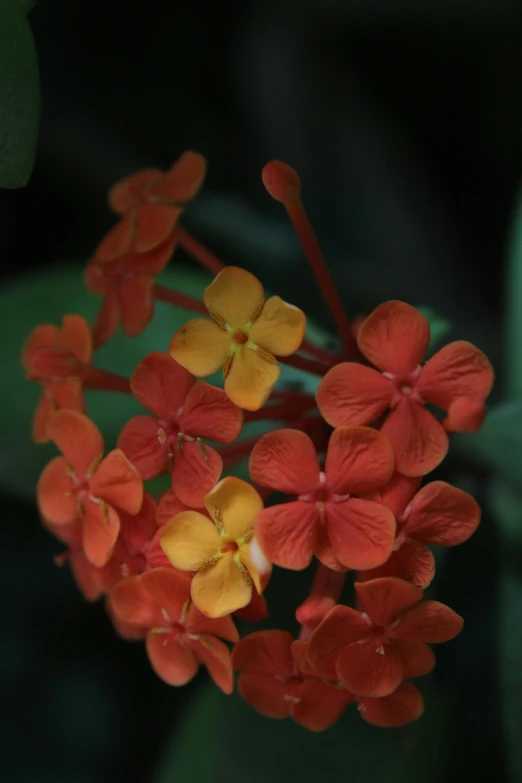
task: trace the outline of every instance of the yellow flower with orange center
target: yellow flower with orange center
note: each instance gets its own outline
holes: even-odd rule
[[[304,337],[306,318],[301,310],[284,302],[280,297],[274,296],[265,301],[263,287],[254,275],[238,267],[225,267],[205,290],[203,297],[207,309],[214,320],[192,319],[173,335],[170,345],[170,353],[176,361],[196,376],[208,376],[223,367],[225,379],[224,389],[229,398],[240,407],[250,410],[258,410],[267,399],[279,376],[280,369],[275,356],[286,357],[297,351]]]
[[[211,519],[196,511],[185,511],[178,514],[164,526],[160,539],[161,546],[173,566],[181,570],[196,572],[191,584],[191,596],[194,603],[201,612],[212,618],[225,616],[249,604],[252,597],[253,584],[260,594],[263,588],[261,577],[270,570],[270,564],[250,546],[254,535],[254,521],[263,508],[263,503],[257,491],[246,482],[235,477],[227,477],[218,483],[214,489],[205,497],[205,505]]]

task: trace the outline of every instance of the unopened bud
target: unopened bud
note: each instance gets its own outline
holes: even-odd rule
[[[45,377],[63,378],[77,374],[81,366],[81,362],[77,358],[69,349],[58,347],[43,347],[35,350],[32,355],[31,360],[32,365],[38,374]]]
[[[284,203],[295,201],[300,199],[301,182],[299,177],[295,171],[289,165],[277,160],[273,160],[266,164],[262,171],[262,177],[263,183],[267,191],[274,199]]]

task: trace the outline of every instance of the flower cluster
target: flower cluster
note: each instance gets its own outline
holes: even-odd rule
[[[432,671],[436,661],[429,644],[447,642],[460,632],[464,621],[449,607],[423,597],[436,572],[431,545],[452,546],[466,542],[480,523],[480,509],[471,495],[443,481],[422,481],[446,457],[451,432],[475,431],[481,426],[494,376],[485,354],[466,341],[451,342],[425,361],[430,339],[429,321],[415,308],[401,301],[384,302],[364,319],[348,320],[301,201],[299,178],[293,170],[276,160],[265,167],[262,179],[269,193],[285,206],[338,328],[341,346],[335,354],[305,338],[306,319],[302,310],[274,295],[266,299],[262,284],[247,270],[223,264],[179,224],[185,205],[198,194],[207,166],[201,155],[186,151],[169,172],[145,169],[113,186],[108,201],[120,219],[101,242],[86,269],[86,286],[103,301],[92,328],[81,315],[65,315],[62,327],[40,324],[29,337],[21,355],[28,379],[43,386],[33,424],[34,442],[52,441],[60,453],[44,468],[36,491],[43,524],[67,547],[57,562],[69,560],[77,584],[88,601],[104,598],[116,631],[125,639],[144,639],[151,666],[166,683],[179,687],[192,679],[202,664],[223,693],[232,693],[235,669],[239,694],[268,718],[290,718],[315,732],[334,724],[348,705],[356,704],[362,719],[381,727],[401,726],[420,717],[424,708],[421,693],[411,680]],[[157,351],[143,357],[130,379],[93,365],[93,353],[121,326],[129,338],[142,332],[153,317],[155,299],[192,309],[199,317],[187,322],[171,337],[168,353]],[[256,631],[240,637],[235,620],[260,621],[270,614],[263,594],[274,566],[293,571],[306,569],[315,557],[318,566],[309,594],[296,610],[297,633],[277,629]],[[83,390],[93,388],[133,395],[146,411],[125,423],[115,446],[105,455],[103,436],[88,415]],[[178,245],[214,275],[200,301],[155,283]],[[283,363],[317,377],[316,393],[276,387]],[[167,475],[168,490],[153,498],[147,481]],[[265,422],[265,434],[244,438],[244,423]],[[232,475],[237,464],[248,459],[250,482]],[[213,384],[200,379],[219,373]]]

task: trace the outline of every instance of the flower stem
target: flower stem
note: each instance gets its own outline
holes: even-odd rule
[[[154,291],[154,297],[158,300],[166,302],[188,310],[203,314],[208,316],[208,311],[203,301],[189,295],[183,293],[163,286],[155,283],[153,291]]]
[[[216,275],[225,267],[225,264],[219,260],[216,256],[183,228],[178,225],[177,234],[179,245],[185,250],[206,269]]]
[[[291,399],[277,404],[269,405],[256,411],[245,411],[244,418],[245,422],[256,421],[267,419],[282,420],[286,420],[302,414],[316,407],[316,403],[314,398],[310,396],[296,399]]]
[[[321,348],[315,345],[305,338],[300,346],[300,350],[326,363],[329,367],[334,365],[337,361],[337,357],[333,355]]]
[[[277,359],[280,363],[297,368],[309,373],[321,376],[323,376],[328,372],[329,368],[324,362],[295,354],[294,355],[283,357],[278,356]]]
[[[330,569],[322,563],[318,562],[311,589],[310,596],[315,596],[330,597],[336,602],[339,600],[344,584],[346,576],[346,572],[335,571]]]
[[[223,466],[228,468],[235,464],[249,455],[252,448],[260,439],[263,435],[256,435],[235,443],[221,447],[218,451],[223,461]]]
[[[130,380],[120,375],[98,368],[85,364],[80,371],[80,377],[82,378],[84,387],[92,389],[100,389],[112,391],[117,391],[125,393],[131,393],[130,384]]]

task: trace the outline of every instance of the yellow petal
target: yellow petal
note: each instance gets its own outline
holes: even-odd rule
[[[258,410],[268,398],[280,374],[280,368],[276,361],[271,361],[262,357],[257,351],[246,346],[242,346],[235,352],[230,370],[225,380],[224,388],[227,395],[237,406],[249,410]]]
[[[261,578],[261,574],[254,564],[254,560],[251,556],[250,547],[251,549],[251,542],[240,547],[238,551],[239,558],[243,565],[248,571],[252,579],[258,593],[262,593],[263,588]]]
[[[260,315],[252,327],[249,334],[250,340],[275,355],[288,356],[297,351],[303,339],[306,325],[306,317],[300,309],[283,301],[280,297],[274,296],[267,300]]]
[[[189,321],[174,334],[171,340],[169,350],[172,357],[181,365],[196,376],[204,376],[214,373],[222,367],[231,344],[231,339],[227,332],[221,329],[215,322],[208,319],[195,319]]]
[[[160,536],[160,545],[173,566],[186,571],[194,571],[198,569],[206,562],[217,554],[222,544],[222,540],[213,522],[199,512],[193,511],[186,511],[180,513],[164,526]]]
[[[216,523],[222,525],[225,536],[229,539],[236,541],[252,531],[254,527],[255,518],[263,508],[263,503],[259,494],[249,483],[233,476],[229,476],[221,480],[216,486],[205,498],[205,506]]]
[[[232,553],[227,553],[216,562],[195,575],[191,584],[191,597],[196,607],[204,614],[212,618],[218,618],[229,614],[245,606],[250,602],[252,594],[252,586],[248,577],[236,564]]]
[[[262,285],[256,277],[246,270],[237,267],[229,266],[222,270],[205,290],[203,297],[209,312],[217,314],[230,326],[237,328],[243,328],[252,316],[258,312],[264,301],[264,293]]]

